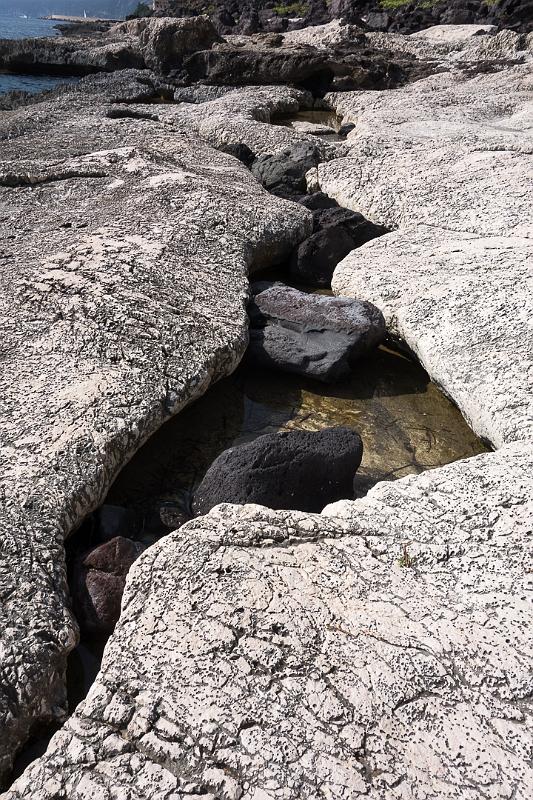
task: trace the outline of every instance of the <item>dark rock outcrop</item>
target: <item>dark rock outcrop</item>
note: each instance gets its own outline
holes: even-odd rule
[[[328,503],[339,499],[352,497],[354,476],[361,462],[363,447],[359,436],[353,429],[338,427],[315,432],[296,430],[264,435],[251,442],[225,450],[211,465],[194,496],[193,510],[196,515],[204,514],[220,503],[257,503],[273,509],[294,509],[303,511],[318,512]]]
[[[413,68],[414,59],[396,56],[375,49],[362,39],[351,43],[347,48],[333,49],[303,45],[294,46],[268,41],[264,37],[256,43],[252,41],[243,46],[228,44],[218,45],[212,49],[200,50],[184,59],[183,80],[216,85],[264,85],[287,84],[310,90],[315,96],[321,96],[331,90],[384,89],[404,84]]]
[[[379,0],[303,0],[303,2],[282,4],[271,0],[264,2],[257,0],[210,0],[209,4],[200,0],[155,0],[155,13],[162,16],[187,16],[208,12],[220,33],[250,33],[296,29],[311,25],[318,25],[340,18],[372,30],[396,31],[409,33],[437,24],[487,23],[527,33],[533,29],[533,5],[530,0],[495,0],[491,3],[484,0],[437,0],[431,3],[416,0],[400,2],[391,7]]]
[[[326,382],[333,382],[346,376],[357,359],[379,345],[386,335],[385,323],[381,312],[370,303],[347,298],[337,298],[308,294],[282,284],[265,282],[252,285],[254,296],[248,310],[251,326],[247,360],[253,364],[311,377]]]
[[[84,632],[97,637],[110,635],[120,615],[121,601],[127,574],[132,564],[145,548],[141,543],[133,541],[122,536],[117,536],[77,559],[74,565],[71,590],[74,608],[80,627]]]
[[[350,251],[387,232],[385,227],[372,223],[361,214],[338,207],[320,208],[313,211],[314,223],[314,233],[302,242],[296,249],[291,258],[290,265],[290,273],[295,280],[304,284],[316,287],[330,287],[335,267]]]
[[[294,197],[294,195],[300,195],[306,191],[306,174],[311,168],[316,167],[322,159],[320,149],[311,142],[302,141],[294,144],[282,151],[272,154],[265,154],[258,157],[251,166],[252,173],[263,185],[269,191],[281,197]]]

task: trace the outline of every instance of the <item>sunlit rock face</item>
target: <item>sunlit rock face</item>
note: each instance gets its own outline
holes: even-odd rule
[[[128,98],[147,90],[144,75],[103,79],[70,90],[56,99],[3,115],[0,180],[2,240],[0,315],[2,329],[0,463],[2,549],[0,555],[1,641],[4,671],[11,677],[0,687],[0,772],[8,771],[12,756],[35,722],[61,718],[65,709],[64,675],[66,656],[76,641],[76,626],[70,612],[65,579],[63,539],[101,501],[116,472],[152,432],[217,379],[233,371],[246,348],[248,324],[245,310],[248,267],[282,259],[312,228],[310,211],[269,196],[238,161],[185,134],[182,125],[143,119],[108,117],[110,96]]]

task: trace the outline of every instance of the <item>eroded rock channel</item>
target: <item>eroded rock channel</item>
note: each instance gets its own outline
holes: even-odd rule
[[[88,72],[125,51],[166,78],[128,70],[82,80],[79,86],[9,113],[4,133],[1,183],[7,259],[18,258],[17,282],[2,269],[5,387],[1,458],[3,641],[12,683],[1,687],[0,708],[6,736],[0,744],[0,770],[8,774],[13,754],[39,724],[64,722],[43,755],[17,774],[10,798],[244,798],[386,797],[399,786],[419,799],[431,790],[455,799],[465,786],[503,785],[503,797],[525,798],[528,703],[524,535],[530,520],[531,456],[526,332],[516,347],[516,331],[531,307],[522,265],[530,256],[525,182],[528,38],[485,30],[430,31],[425,38],[358,36],[354,56],[345,50],[354,30],[339,25],[311,36],[332,36],[342,52],[316,54],[287,41],[221,42],[203,18],[196,45],[189,39],[195,23],[137,23],[116,29],[103,50],[89,52]],[[490,162],[504,201],[500,207],[480,175],[480,163]],[[234,88],[235,62],[250,76],[255,68],[261,87]],[[182,54],[169,72],[167,31]],[[430,380],[431,374],[464,411],[472,428]],[[66,44],[69,61],[87,55],[81,43]],[[422,74],[434,75],[390,94],[387,89]],[[464,98],[469,82],[481,91],[473,109]],[[70,702],[65,697],[65,660],[70,650]],[[167,97],[174,80],[176,103],[153,104],[154,97]],[[440,180],[456,206],[442,208]],[[23,144],[28,158],[20,165],[14,146]],[[472,431],[501,449],[489,452]],[[513,63],[493,66],[495,51]],[[484,291],[487,310],[471,301]],[[487,65],[472,77],[467,64]],[[343,119],[322,116],[326,105]]]

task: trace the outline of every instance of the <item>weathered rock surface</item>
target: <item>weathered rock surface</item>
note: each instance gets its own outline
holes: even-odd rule
[[[364,39],[351,41],[350,46],[338,51],[323,46],[292,46],[282,42],[271,43],[247,41],[245,45],[228,42],[206,50],[199,50],[184,60],[184,74],[188,81],[219,85],[237,85],[289,84],[307,89],[320,96],[330,89],[389,88],[405,82],[416,61],[407,53],[392,56],[377,49]]]
[[[339,98],[338,111],[357,120],[355,131],[349,135],[350,155],[318,168],[318,185],[340,203],[398,231],[351,252],[337,267],[333,281],[334,292],[368,300],[383,310],[388,326],[410,345],[429,373],[455,401],[476,432],[497,446],[513,441],[530,439],[533,433],[533,376],[531,327],[533,276],[531,268],[533,227],[529,210],[533,201],[531,161],[533,115],[531,62],[470,80],[444,73],[388,95],[358,93]]]
[[[359,93],[331,100],[354,128],[349,156],[314,169],[308,179],[372,221],[399,229],[354,251],[336,271],[335,288],[372,299],[485,437],[503,449],[375,489],[362,501],[336,503],[321,515],[222,506],[145,551],[129,572],[122,614],[90,696],[6,796],[9,800],[181,798],[377,798],[526,800],[531,787],[531,611],[526,598],[532,510],[530,276],[523,266],[530,254],[530,76],[527,64],[471,80],[456,71],[391,94]],[[145,90],[122,79],[120,88],[87,97],[68,91],[52,109],[46,104],[10,114],[3,121],[3,219],[7,230],[3,254],[18,253],[16,282],[9,267],[2,282],[6,420],[0,466],[2,493],[1,624],[7,674],[16,676],[0,692],[3,768],[33,721],[62,715],[64,660],[75,634],[65,603],[63,535],[97,504],[116,469],[158,424],[236,364],[244,345],[245,274],[249,264],[276,258],[310,231],[310,213],[263,193],[241,165],[198,141],[248,146],[253,153],[272,155],[306,136],[266,125],[274,108],[299,106],[297,90],[247,90],[194,106],[150,108],[150,117],[107,117],[110,98],[140,97]],[[494,51],[524,53],[521,41],[507,47],[501,36]],[[482,36],[478,43],[488,67],[494,54]],[[130,218],[116,216],[127,200]]]
[[[222,507],[192,522],[145,552],[129,572],[121,619],[105,651],[102,669],[86,700],[51,742],[47,755],[31,765],[6,796],[6,800],[49,800],[66,793],[72,800],[110,798],[260,798],[370,797],[509,798],[527,800],[532,778],[529,756],[531,713],[531,610],[526,601],[526,537],[530,530],[533,463],[530,444],[513,446],[393,483],[378,485],[365,499],[328,508],[326,516],[267,510],[256,506]]]
[[[353,482],[362,457],[363,447],[359,435],[351,428],[337,427],[314,432],[295,430],[263,435],[248,443],[233,447],[223,452],[211,465],[195,493],[192,505],[195,515],[205,514],[220,503],[255,503],[275,509],[292,509],[315,512],[337,499],[353,497]]]
[[[376,225],[368,220],[362,215],[344,208],[334,208],[318,209],[313,212],[314,225],[312,235],[299,244],[290,259],[290,272],[293,279],[303,284],[319,288],[330,287],[334,270],[338,263],[352,250],[377,237],[385,234],[388,229],[383,226]]]
[[[75,615],[81,630],[92,636],[103,637],[111,634],[120,615],[121,601],[127,574],[131,566],[145,548],[142,544],[121,536],[117,536],[102,544],[77,559],[73,567],[73,575],[70,587]]]
[[[207,16],[185,19],[145,19],[133,20],[113,26],[98,37],[75,34],[71,36],[16,40],[0,39],[0,67],[12,71],[30,72],[37,71],[62,74],[86,74],[99,71],[112,71],[130,68],[151,69],[162,73],[181,68],[183,57],[195,51],[211,47],[220,38]]]
[[[247,345],[246,297],[248,268],[284,258],[311,229],[311,214],[299,205],[286,203],[267,194],[237,160],[213,150],[199,139],[189,137],[179,120],[179,106],[167,107],[165,121],[108,117],[111,100],[142,95],[148,78],[119,74],[91,79],[49,101],[3,114],[0,124],[0,200],[2,232],[0,314],[2,331],[0,453],[0,621],[3,679],[0,686],[0,774],[9,771],[12,757],[34,722],[60,718],[65,712],[64,673],[67,653],[76,642],[76,627],[68,607],[62,539],[101,502],[115,474],[145,439],[167,419],[237,365]]]
[[[273,2],[258,3],[253,0],[215,0],[207,7],[218,29],[225,34],[239,31],[248,34],[263,31],[289,31],[288,35],[296,41],[307,41],[306,26],[321,27],[338,27],[340,23],[355,23],[349,27],[397,31],[408,33],[439,24],[454,25],[475,24],[479,27],[491,25],[525,31],[533,30],[533,11],[530,0],[496,0],[489,2],[482,0],[435,0],[431,2],[418,2],[414,0],[404,2],[386,3],[381,0],[332,0],[326,3],[321,0],[306,0],[302,2],[277,5]],[[202,13],[207,6],[200,0],[155,0],[156,14],[186,16],[192,13]]]
[[[326,382],[334,382],[348,375],[356,360],[380,344],[385,337],[386,332],[384,320],[381,313],[369,303],[345,298],[335,298],[308,294],[282,284],[257,283],[252,285],[253,298],[248,308],[250,320],[250,340],[246,356],[252,364],[307,376]]]

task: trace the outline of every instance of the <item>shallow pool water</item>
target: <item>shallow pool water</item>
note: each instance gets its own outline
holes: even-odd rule
[[[185,410],[156,433],[122,471],[108,493],[107,503],[153,511],[167,504],[187,507],[192,492],[218,454],[230,446],[251,440],[262,434],[292,428],[315,430],[332,426],[346,425],[357,430],[363,439],[364,455],[360,471],[361,493],[378,480],[392,480],[482,452],[486,449],[470,429],[457,409],[435,386],[421,367],[407,357],[382,346],[370,356],[357,363],[349,380],[332,386],[284,373],[252,370],[243,365],[232,375],[212,387],[207,394]]]

